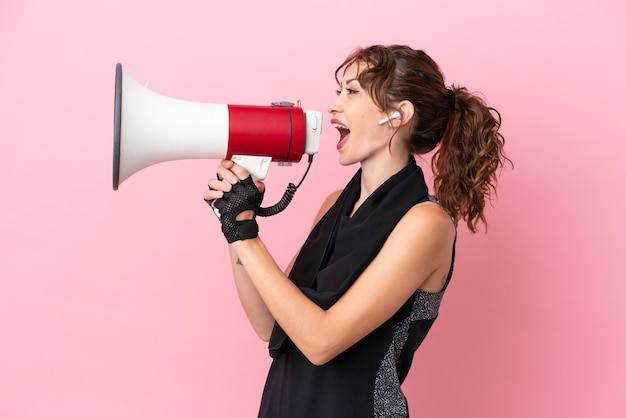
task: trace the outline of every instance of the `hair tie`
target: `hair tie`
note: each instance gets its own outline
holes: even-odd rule
[[[448,106],[449,110],[455,110],[456,104],[456,99],[454,91],[448,88],[447,87],[448,99]]]

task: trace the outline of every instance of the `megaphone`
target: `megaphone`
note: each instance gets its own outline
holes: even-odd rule
[[[309,154],[309,165],[313,155],[318,152],[322,123],[322,113],[318,111],[305,111],[292,103],[280,102],[267,106],[254,106],[206,103],[187,101],[168,97],[149,90],[122,71],[122,66],[119,62],[116,66],[115,85],[113,179],[113,189],[117,190],[121,183],[135,173],[149,166],[166,161],[186,159],[231,159],[243,167],[256,179],[265,179],[271,161],[282,163],[299,162],[304,154]]]

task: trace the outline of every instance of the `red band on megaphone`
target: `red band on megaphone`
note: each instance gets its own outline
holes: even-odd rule
[[[304,152],[306,135],[305,115],[301,107],[259,106],[228,105],[229,117],[229,133],[227,153],[226,158],[230,158],[234,155],[243,155],[266,156],[271,157],[273,161],[286,162],[299,162]]]

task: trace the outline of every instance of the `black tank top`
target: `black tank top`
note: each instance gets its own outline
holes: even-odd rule
[[[416,291],[395,315],[355,345],[324,365],[316,366],[309,362],[277,324],[274,329],[269,344],[270,354],[274,359],[268,375],[258,417],[269,418],[291,418],[408,417],[408,407],[400,386],[408,373],[415,351],[423,340],[437,316],[441,299],[452,273],[452,266],[442,292],[434,293]],[[412,157],[407,166],[389,179],[372,194],[351,217],[349,215],[360,192],[360,170],[348,184],[334,205],[312,230],[295,262],[290,275],[291,280],[313,301],[325,310],[333,305],[354,282],[374,258],[397,223],[412,206],[431,199],[421,171]]]

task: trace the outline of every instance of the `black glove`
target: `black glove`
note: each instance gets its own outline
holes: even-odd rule
[[[255,219],[237,221],[236,218],[240,213],[249,210],[253,210],[255,218],[263,198],[263,194],[258,189],[249,175],[247,178],[233,185],[230,192],[225,192],[222,198],[218,199],[214,202],[214,206],[219,212],[222,231],[228,243],[231,243],[236,241],[254,238],[258,236],[258,225]]]

